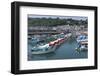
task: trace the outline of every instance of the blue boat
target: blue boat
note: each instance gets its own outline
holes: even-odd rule
[[[77,41],[78,46],[74,49],[79,50],[81,51],[84,50],[88,50],[88,36],[83,34],[83,35],[78,36],[76,41]]]
[[[78,42],[88,41],[88,36],[86,35],[81,35],[77,37],[77,42],[80,43]]]

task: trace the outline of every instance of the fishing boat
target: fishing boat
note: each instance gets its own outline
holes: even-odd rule
[[[52,52],[54,52],[58,47],[59,46],[63,43],[65,43],[63,42],[67,39],[66,38],[70,37],[71,35],[72,34],[67,34],[69,35],[66,35],[62,37],[50,42],[46,44],[37,45],[33,47],[31,51],[32,51],[32,54],[44,54]],[[67,37],[67,36],[68,36],[68,37]]]
[[[52,52],[56,50],[57,46],[61,45],[60,44],[60,40],[61,40],[63,39],[58,39],[56,40],[51,42],[47,44],[42,45],[38,45],[34,47],[33,47],[31,51],[32,51],[32,54],[44,54]]]
[[[77,41],[78,43],[81,42],[88,41],[88,37],[85,35],[81,35],[77,37]]]
[[[81,32],[79,36],[78,36],[76,40],[78,43],[81,42],[88,41],[88,37],[87,32]]]
[[[82,51],[83,50],[88,50],[88,37],[87,32],[82,32],[77,38],[76,40],[78,45],[75,49],[78,50]]]
[[[76,50],[81,51],[89,50],[88,49],[88,42],[87,41],[83,41],[79,43],[78,44],[78,48],[77,46]]]
[[[35,47],[33,47],[32,50],[32,54],[44,54],[52,52],[56,49],[56,46],[52,47],[54,46],[49,46],[49,44],[46,44],[41,46]]]

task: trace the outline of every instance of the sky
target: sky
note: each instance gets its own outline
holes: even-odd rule
[[[82,16],[62,16],[50,15],[36,15],[30,14],[29,13],[28,18],[57,18],[58,17],[62,19],[66,19],[71,18],[77,20],[84,20],[88,19],[88,17]]]

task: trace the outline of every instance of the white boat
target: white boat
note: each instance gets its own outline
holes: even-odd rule
[[[88,42],[87,41],[83,41],[79,43],[78,42],[78,47],[75,49],[81,51],[88,50]]]
[[[55,51],[56,47],[57,46],[52,47],[54,46],[49,46],[49,44],[48,44],[41,46],[37,47],[33,47],[32,50],[32,54],[44,54],[49,53]]]

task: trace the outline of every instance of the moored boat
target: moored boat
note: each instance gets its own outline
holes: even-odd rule
[[[78,36],[77,40],[78,44],[80,42],[88,41],[87,36],[83,35],[79,35],[81,36]]]
[[[49,53],[55,51],[58,47],[59,46],[63,43],[66,41],[64,40],[68,40],[66,39],[72,35],[70,34],[66,35],[65,35],[62,37],[57,39],[46,44],[38,45],[33,47],[31,51],[32,51],[32,54],[44,54]]]
[[[78,43],[81,42],[88,41],[88,36],[86,32],[81,33],[79,36],[78,36],[76,40]]]
[[[78,44],[78,45],[76,49],[76,50],[81,51],[89,50],[88,49],[88,42],[87,41],[83,41],[79,43]]]
[[[88,37],[87,32],[82,32],[84,33],[80,33],[82,34],[78,36],[76,40],[78,44],[78,46],[74,49],[82,51],[83,50],[88,50]]]
[[[44,54],[49,53],[55,51],[56,47],[57,46],[51,47],[53,46],[47,46],[50,44],[46,44],[46,45],[38,47],[37,49],[37,47],[33,48],[32,49],[32,54]]]

